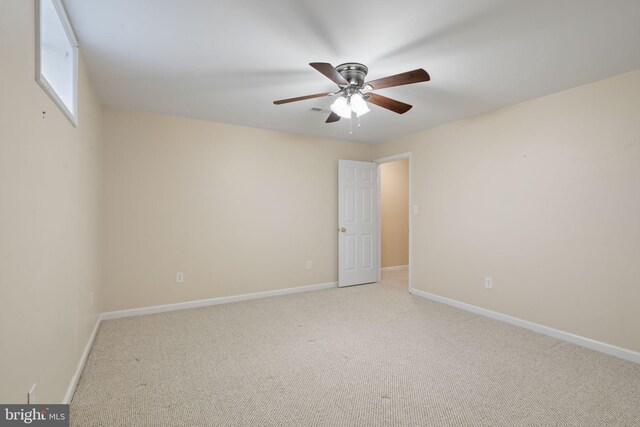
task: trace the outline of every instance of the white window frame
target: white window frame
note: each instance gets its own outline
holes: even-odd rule
[[[42,73],[41,66],[41,13],[42,9],[41,4],[42,0],[35,0],[36,20],[36,81],[49,96],[68,119],[75,128],[78,124],[77,116],[78,110],[77,94],[78,96],[78,43],[71,25],[61,0],[51,0],[53,4],[73,50],[73,78],[72,111],[70,111],[46,79]]]

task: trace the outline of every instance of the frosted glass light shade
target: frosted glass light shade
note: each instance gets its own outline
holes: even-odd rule
[[[351,97],[350,102],[351,108],[354,113],[359,117],[369,112],[370,110],[366,102],[360,94],[354,93]]]
[[[352,114],[351,107],[346,97],[340,96],[332,103],[331,108],[332,111],[341,117],[344,118],[350,119]]]

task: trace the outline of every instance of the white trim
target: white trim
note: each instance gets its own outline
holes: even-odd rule
[[[79,46],[74,32],[63,4],[60,0],[51,0],[73,49],[74,60],[73,69],[73,87],[72,106],[73,112],[68,108],[41,72],[41,22],[42,0],[35,0],[35,40],[36,44],[35,57],[36,72],[35,80],[71,123],[74,127],[78,127],[78,89],[79,81],[78,68]]]
[[[63,403],[69,405],[73,397],[74,393],[90,352],[102,319],[101,320],[102,315],[100,315],[96,321],[95,325],[79,361],[73,376],[69,385],[66,392]]]
[[[600,352],[636,363],[640,363],[640,353],[630,350],[587,338],[567,332],[542,325],[483,308],[416,289],[410,289],[411,294],[445,304],[483,316],[497,320],[530,330]]]
[[[381,268],[381,271],[395,271],[408,270],[409,265],[396,265],[398,266],[393,266],[385,267]]]
[[[232,296],[193,301],[171,304],[138,308],[134,309],[108,312],[101,313],[98,318],[80,359],[75,372],[70,382],[65,395],[63,403],[70,404],[79,380],[87,360],[101,322],[107,320],[172,311],[230,303],[276,296],[313,291],[338,287],[336,282],[325,283],[281,289],[272,291],[268,291]]]
[[[325,289],[337,287],[337,282],[324,283],[297,287],[286,288],[277,290],[215,298],[200,300],[196,300],[178,303],[137,308],[119,311],[105,312],[100,315],[101,320],[108,320],[149,314],[166,312],[201,307],[224,304],[263,298]]]
[[[374,160],[374,162],[378,164],[378,183],[377,187],[378,195],[378,208],[379,228],[378,233],[379,237],[378,242],[378,281],[381,281],[381,274],[383,270],[381,267],[381,241],[382,239],[380,215],[381,206],[380,203],[380,190],[381,192],[379,164],[391,162],[398,160],[408,159],[408,224],[409,229],[408,238],[408,285],[409,291],[411,291],[413,282],[412,275],[412,269],[413,259],[412,255],[413,237],[412,217],[413,197],[413,176],[413,157],[412,152],[404,152]]]
[[[378,164],[385,163],[411,158],[412,152],[404,152],[406,153],[401,153],[385,157],[375,160],[373,161]]]
[[[78,365],[67,389],[63,403],[67,405],[71,402],[94,341],[101,322],[106,320],[193,308],[230,303],[249,300],[332,288],[337,287],[337,282],[311,285],[225,297],[148,307],[120,311],[106,312],[100,314],[79,361]],[[547,335],[607,354],[640,364],[640,353],[593,340],[510,316],[416,289],[410,287],[409,292],[414,295],[452,306],[467,311]]]

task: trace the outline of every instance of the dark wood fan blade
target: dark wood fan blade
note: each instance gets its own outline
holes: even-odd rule
[[[272,102],[277,105],[293,102],[322,97],[330,95],[332,93],[318,93],[316,94],[310,95],[293,98],[279,100]]]
[[[332,65],[328,63],[315,62],[308,64],[327,77],[338,85],[349,85],[349,82],[340,75]]]
[[[341,117],[334,112],[331,112],[326,121],[326,123],[331,123],[339,121]]]
[[[404,85],[427,81],[431,80],[429,74],[423,69],[417,69],[412,71],[411,71],[375,80],[365,83],[365,86],[370,85],[374,90],[391,87]]]
[[[364,98],[369,102],[384,108],[390,110],[399,114],[403,114],[410,110],[413,106],[408,104],[386,97],[373,93],[367,93],[368,98]]]

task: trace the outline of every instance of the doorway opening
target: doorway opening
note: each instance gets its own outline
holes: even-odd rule
[[[378,281],[384,279],[407,289],[411,289],[411,253],[411,216],[410,212],[411,200],[410,182],[411,152],[375,160],[378,164],[379,224],[379,263]]]

